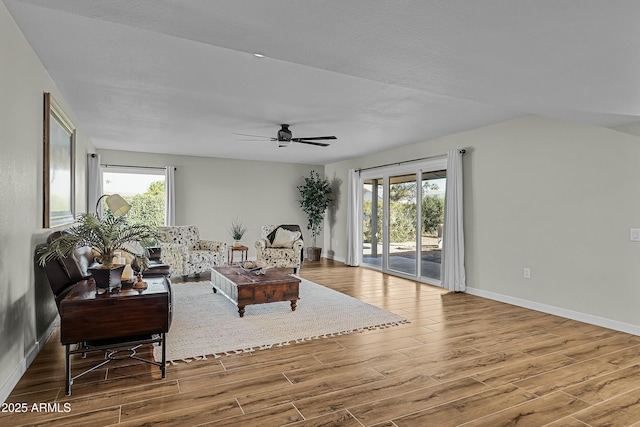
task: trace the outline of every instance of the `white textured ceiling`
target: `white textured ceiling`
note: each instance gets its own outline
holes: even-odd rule
[[[640,121],[640,1],[632,0],[440,0],[215,0],[2,0],[72,108],[83,129],[98,148],[245,159],[325,164],[393,147],[418,142],[531,113],[606,126]],[[265,141],[239,141],[235,133],[275,136],[280,123],[289,123],[295,137],[335,135],[339,138],[326,148],[296,144],[285,149]],[[266,58],[255,58],[256,51]]]

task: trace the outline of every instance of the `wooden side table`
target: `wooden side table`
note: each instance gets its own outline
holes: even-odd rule
[[[241,261],[246,261],[248,256],[248,247],[246,246],[229,246],[228,253],[228,255],[229,265],[233,265],[233,262],[234,252],[239,251],[241,256]]]
[[[139,291],[124,285],[118,292],[97,293],[93,279],[77,282],[67,296],[62,299],[59,306],[61,343],[65,346],[65,395],[71,395],[71,386],[74,380],[83,375],[110,362],[128,358],[159,366],[162,378],[166,378],[166,334],[169,330],[172,316],[171,299],[171,282],[165,277],[145,277],[148,287],[144,290]],[[98,364],[73,377],[71,375],[71,355],[88,353],[96,351],[106,351],[104,360]],[[160,344],[162,348],[162,361],[146,359],[136,355],[136,351],[142,344]]]

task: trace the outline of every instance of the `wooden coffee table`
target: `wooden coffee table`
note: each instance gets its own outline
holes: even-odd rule
[[[264,275],[257,275],[252,272],[248,272],[237,266],[223,266],[221,267],[213,267],[211,278],[214,292],[219,292],[237,305],[239,316],[243,317],[247,305],[286,301],[290,301],[291,310],[295,312],[299,295],[299,287],[300,279],[276,270],[268,269]]]

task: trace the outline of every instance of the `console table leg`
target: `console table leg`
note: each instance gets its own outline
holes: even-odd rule
[[[162,357],[161,376],[163,379],[166,378],[166,333],[162,332],[162,343],[161,341],[162,348]]]
[[[245,310],[245,306],[242,306],[238,305],[238,312],[240,317],[242,318],[244,316]]]
[[[66,344],[65,347],[65,393],[67,396],[71,395],[71,378],[70,355],[70,344]]]
[[[297,306],[297,300],[293,300],[289,301],[291,302],[291,311],[295,311]]]

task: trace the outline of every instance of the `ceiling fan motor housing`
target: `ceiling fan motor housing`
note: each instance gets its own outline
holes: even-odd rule
[[[292,137],[292,133],[289,129],[289,125],[287,124],[281,124],[281,129],[278,131],[277,136],[277,140],[280,141],[286,141],[286,142],[290,141]],[[281,145],[279,144],[279,146],[283,146]],[[285,146],[289,145],[287,144],[288,145],[283,145]]]

